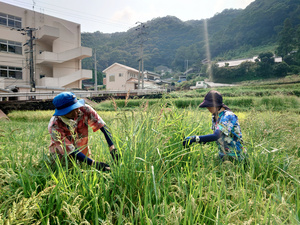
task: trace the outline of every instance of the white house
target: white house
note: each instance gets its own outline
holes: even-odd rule
[[[137,84],[134,80],[138,81],[139,71],[135,69],[118,63],[117,63],[112,64],[112,65],[102,71],[106,74],[105,85],[106,83],[106,90],[132,90],[137,89]],[[141,79],[141,74],[140,77]]]
[[[142,76],[143,75],[139,75],[139,71],[135,69],[118,63],[115,63],[103,70],[104,71],[102,72],[106,74],[106,78],[104,79],[104,83],[106,86],[106,90],[114,90],[125,91],[138,89],[138,77],[140,76],[140,88],[142,88]],[[152,72],[146,71],[144,73],[144,88],[147,89],[155,89],[159,88],[154,81],[155,81],[155,78],[160,78],[160,75]]]
[[[258,56],[254,56],[253,58],[239,59],[235,60],[221,61],[217,62],[217,65],[220,67],[226,67],[224,66],[232,67],[237,66],[244,62],[248,61],[249,62],[256,62],[254,61],[258,60]],[[274,60],[276,62],[282,62],[282,57],[275,57]]]
[[[144,78],[148,79],[149,80],[157,80],[161,79],[161,75],[150,71],[144,71]]]

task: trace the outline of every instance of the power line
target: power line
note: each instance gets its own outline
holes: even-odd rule
[[[35,8],[45,9],[50,12],[56,13],[60,16],[56,16],[54,17],[68,16],[72,16],[73,18],[77,18],[86,21],[90,21],[98,23],[98,22],[102,24],[103,25],[113,25],[116,27],[129,29],[132,28],[133,24],[129,24],[115,21],[107,18],[96,15],[86,14],[76,10],[70,10],[70,9],[55,5],[40,1],[38,2],[49,6],[45,7],[39,4],[34,4]],[[23,6],[19,6],[21,7],[25,7],[31,10],[31,6],[33,5],[26,2],[16,0],[13,2],[15,2]],[[54,15],[47,14],[47,15],[52,16]],[[57,10],[60,9],[62,10]],[[43,14],[45,13],[40,13]]]

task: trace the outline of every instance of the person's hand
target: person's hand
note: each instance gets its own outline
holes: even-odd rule
[[[96,165],[96,169],[100,171],[107,172],[105,171],[110,171],[110,166],[108,164],[101,162],[97,162],[95,163]]]
[[[183,146],[186,147],[190,145],[195,142],[198,143],[200,142],[200,137],[198,136],[189,136],[185,138],[184,138],[183,142]]]
[[[119,154],[116,152],[118,152],[117,149],[116,150],[115,148],[111,150],[110,153],[112,157],[112,158],[116,163],[119,159]]]

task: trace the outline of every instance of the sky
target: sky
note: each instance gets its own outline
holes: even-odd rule
[[[194,20],[198,20],[210,18],[226,9],[245,9],[253,0],[50,0],[0,0],[3,2],[49,15],[57,17],[77,23],[81,24],[81,32],[94,32],[99,31],[103,33],[107,33],[124,32],[131,28],[135,27],[140,23],[146,22],[155,18],[169,16],[174,16],[183,21]]]

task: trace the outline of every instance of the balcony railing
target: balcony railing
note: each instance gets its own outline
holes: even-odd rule
[[[75,72],[74,73],[56,78],[48,77],[44,77],[40,80],[40,84],[41,86],[54,87],[62,87],[67,86],[67,85],[79,80],[92,79],[92,71],[90,70],[79,70]]]
[[[43,25],[37,32],[37,40],[45,42],[52,42],[58,38],[59,38],[59,29],[57,28],[46,25]]]
[[[79,47],[74,49],[69,50],[59,53],[50,52],[46,51],[41,52],[39,55],[37,55],[36,63],[39,64],[48,64],[63,63],[71,60],[78,59],[80,60],[84,58],[91,57],[92,55],[92,50],[91,48],[83,47]]]

